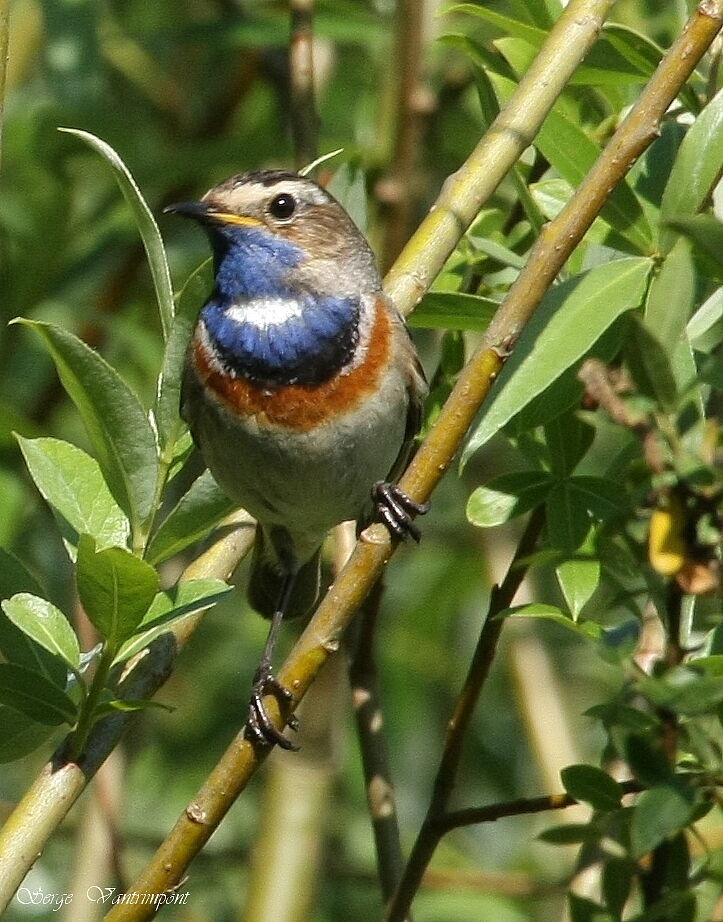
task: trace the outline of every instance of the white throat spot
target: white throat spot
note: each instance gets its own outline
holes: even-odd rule
[[[281,325],[292,319],[301,317],[303,310],[303,306],[298,300],[285,298],[265,298],[256,299],[252,302],[235,305],[227,309],[226,316],[237,324],[249,324],[260,329]]]

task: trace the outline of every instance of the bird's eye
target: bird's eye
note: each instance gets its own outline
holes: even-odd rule
[[[296,209],[296,201],[294,197],[287,193],[283,193],[274,197],[270,202],[268,208],[270,214],[277,219],[287,219],[291,217]]]

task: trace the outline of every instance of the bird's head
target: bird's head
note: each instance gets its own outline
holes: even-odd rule
[[[214,252],[218,283],[248,294],[266,294],[281,287],[302,288],[324,294],[350,295],[379,290],[381,283],[372,253],[365,239],[341,205],[324,189],[308,178],[285,171],[255,171],[232,177],[208,191],[201,201],[170,205],[164,210],[194,219],[207,229]]]

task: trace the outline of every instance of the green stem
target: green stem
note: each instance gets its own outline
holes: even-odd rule
[[[70,741],[70,756],[73,761],[78,762],[84,750],[91,730],[95,722],[95,713],[102,694],[106,686],[107,680],[117,652],[117,650],[106,644],[103,648],[96,670],[81,709],[79,720]]]

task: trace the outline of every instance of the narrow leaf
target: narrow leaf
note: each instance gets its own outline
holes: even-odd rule
[[[226,516],[233,512],[236,506],[221,489],[207,470],[194,481],[194,482],[160,526],[150,542],[146,557],[149,562],[155,565],[179,552],[193,543],[203,538]]]
[[[162,368],[158,379],[155,415],[161,445],[164,450],[172,449],[173,445],[183,430],[183,425],[180,415],[180,394],[183,369],[188,346],[197,317],[212,288],[212,261],[209,257],[189,277],[179,295],[177,308],[166,344]]]
[[[665,254],[675,245],[677,235],[674,229],[664,227],[669,222],[693,216],[701,209],[721,174],[721,151],[723,147],[723,90],[722,88],[703,110],[688,131],[682,142],[668,179],[661,203],[661,218],[660,248]]]
[[[155,291],[164,336],[166,340],[170,332],[174,309],[172,287],[164,245],[156,221],[132,175],[118,154],[110,145],[88,132],[76,129],[60,128],[60,131],[77,136],[101,155],[112,168],[121,190],[133,213],[147,256]]]
[[[137,633],[123,645],[116,658],[116,662],[121,662],[141,651],[163,632],[167,631],[175,620],[183,616],[211,607],[232,591],[232,587],[220,580],[212,579],[199,579],[180,583],[171,589],[160,592],[156,595],[148,610],[137,629]]]
[[[626,258],[596,268],[550,290],[531,320],[525,327],[516,346],[501,372],[482,411],[481,418],[473,431],[463,452],[463,463],[517,413],[585,354],[620,314],[641,304],[651,263],[646,259]]]
[[[582,610],[596,590],[600,580],[600,565],[597,559],[570,559],[560,564],[556,569],[557,578],[564,597],[574,621],[578,619]]]
[[[499,302],[475,295],[453,292],[432,291],[426,294],[416,309],[410,316],[408,321],[410,326],[417,328],[446,329],[457,329],[484,332],[499,307]]]

